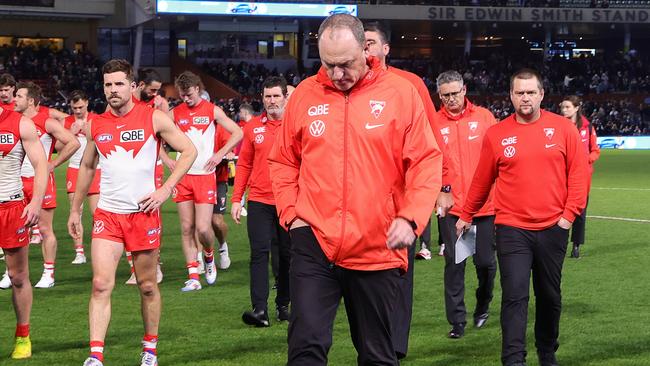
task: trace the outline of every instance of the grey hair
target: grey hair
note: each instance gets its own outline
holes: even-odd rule
[[[318,33],[319,40],[321,39],[324,32],[329,29],[333,30],[338,29],[347,29],[351,31],[354,37],[361,46],[364,47],[366,42],[363,24],[357,17],[347,14],[336,14],[328,17],[322,22],[319,28]]]
[[[453,82],[460,82],[461,86],[465,85],[464,84],[464,81],[462,76],[458,71],[454,70],[449,70],[439,74],[439,75],[436,80],[436,85],[438,90],[439,90],[441,85]]]

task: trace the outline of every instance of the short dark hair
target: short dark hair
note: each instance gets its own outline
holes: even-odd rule
[[[287,82],[285,78],[281,76],[268,76],[264,81],[262,87],[264,89],[269,89],[275,87],[280,87],[282,91],[282,94],[286,96],[287,94]]]
[[[87,95],[84,91],[80,90],[75,90],[70,93],[70,94],[69,98],[71,102],[71,103],[75,103],[81,100],[86,101],[90,100],[89,99]]]
[[[365,45],[365,36],[362,22],[357,17],[347,14],[335,14],[326,18],[321,24],[318,31],[319,40],[321,39],[324,32],[329,29],[347,29],[351,31],[354,37],[363,48]]]
[[[34,105],[37,106],[40,104],[42,96],[42,90],[40,86],[31,81],[25,82],[20,82],[16,84],[16,89],[27,89],[27,97],[34,99]]]
[[[191,87],[199,87],[200,91],[204,89],[204,86],[199,76],[191,71],[185,71],[179,75],[175,80],[175,87],[183,91],[187,90]]]
[[[539,72],[533,69],[528,68],[524,68],[519,70],[512,75],[510,79],[510,90],[513,90],[514,82],[515,79],[528,79],[537,78],[538,86],[540,90],[544,89],[542,76]]]
[[[102,74],[108,74],[118,72],[124,72],[128,81],[134,81],[134,77],[133,68],[129,62],[123,59],[111,59],[104,64],[102,68]]]
[[[254,114],[254,110],[251,104],[247,103],[242,103],[239,108],[240,112],[241,110],[245,110],[248,112],[252,115]]]
[[[384,27],[378,22],[372,22],[370,23],[365,23],[364,26],[364,32],[374,32],[378,34],[381,42],[383,44],[390,44],[389,39],[386,31]]]
[[[162,78],[160,74],[160,73],[153,69],[140,69],[138,72],[138,83],[142,82],[146,85],[150,85],[152,83],[157,81],[158,82],[162,83]]]
[[[10,86],[11,87],[15,87],[17,83],[15,79],[11,74],[7,73],[4,73],[0,75],[0,87]]]

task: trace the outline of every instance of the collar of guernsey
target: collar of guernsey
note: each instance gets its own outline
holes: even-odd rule
[[[367,85],[371,84],[378,78],[379,74],[383,71],[380,60],[373,56],[369,56],[366,60],[369,70],[364,77],[359,80],[347,93],[357,89],[361,89]],[[325,68],[321,67],[319,70],[316,78],[317,82],[323,85],[327,88],[339,91],[334,85],[329,77]]]
[[[264,111],[258,116],[261,123],[265,125],[266,124],[268,123],[272,125],[278,125],[282,123],[282,119],[278,120],[270,120],[267,115],[266,111]]]
[[[467,116],[473,112],[475,108],[475,107],[466,97],[464,100],[465,105],[464,103],[465,108],[464,109],[461,113],[457,115],[453,115],[449,113],[449,112],[444,105],[444,103],[441,107],[441,113],[449,120],[453,121],[457,121]]]

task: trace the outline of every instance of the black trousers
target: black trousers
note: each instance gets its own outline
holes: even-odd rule
[[[576,217],[573,223],[571,231],[571,242],[575,245],[580,245],[584,244],[585,240],[586,219],[587,213],[587,207],[585,207],[580,215]]]
[[[556,225],[540,231],[532,231],[498,224],[496,232],[497,253],[501,275],[502,297],[501,313],[502,343],[502,361],[504,365],[516,362],[525,362],[526,354],[525,348],[530,276],[532,270],[532,280],[536,300],[535,321],[535,343],[538,351],[544,353],[553,353],[558,349],[559,324],[561,312],[561,272],[568,241],[568,231]]]
[[[445,303],[447,319],[450,324],[466,324],[466,308],[464,300],[465,290],[465,274],[466,260],[455,265],[455,245],[457,238],[455,225],[459,218],[448,213],[443,219],[441,227],[444,242],[446,243],[445,252],[444,285]],[[494,252],[494,216],[476,217],[473,222],[477,227],[476,252],[473,258],[478,284],[476,292],[477,303],[473,316],[477,316],[488,312],[490,303],[493,297],[493,291],[497,267]]]
[[[430,249],[431,237],[431,219],[430,219],[427,224],[425,228],[419,238],[421,243],[424,244]]]
[[[290,282],[292,297],[292,305],[288,333],[288,365],[311,366],[326,365],[328,352],[332,344],[332,334],[334,321],[341,298],[344,299],[352,340],[358,354],[357,361],[358,365],[398,365],[391,335],[393,316],[400,278],[399,269],[376,271],[356,271],[338,267],[327,260],[310,227],[302,227],[291,230],[292,249]]]
[[[290,301],[289,272],[291,243],[287,232],[280,226],[275,206],[249,200],[247,227],[250,244],[250,295],[253,308],[257,310],[267,310],[269,293],[269,255],[273,242],[277,242],[279,250],[279,264],[278,287],[275,301],[277,306],[287,306]]]
[[[412,317],[413,295],[414,264],[415,258],[417,239],[408,249],[408,268],[406,273],[401,276],[398,282],[398,293],[396,301],[396,308],[393,314],[393,345],[398,358],[399,359],[406,357],[408,350],[408,344]]]

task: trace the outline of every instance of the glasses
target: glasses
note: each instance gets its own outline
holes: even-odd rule
[[[460,96],[463,92],[463,89],[460,89],[459,91],[441,94],[440,95],[441,99],[448,100],[452,98],[456,98]]]

